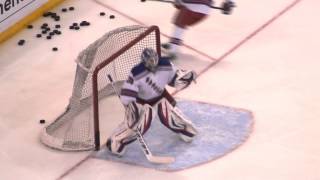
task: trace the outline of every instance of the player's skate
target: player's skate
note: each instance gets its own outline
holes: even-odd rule
[[[161,47],[162,57],[167,58],[171,60],[173,60],[177,59],[177,57],[176,53],[172,51],[172,47],[170,46],[173,46],[169,43],[163,43],[165,44],[161,44]]]

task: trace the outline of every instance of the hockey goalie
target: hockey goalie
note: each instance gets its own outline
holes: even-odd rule
[[[167,91],[164,86],[168,85],[180,89],[186,88],[195,80],[196,76],[195,72],[178,69],[167,59],[162,57],[158,57],[156,51],[150,48],[146,48],[142,51],[141,58],[141,62],[132,68],[131,72],[126,81],[123,85],[119,94],[121,102],[125,107],[125,120],[113,131],[106,144],[108,150],[113,154],[121,157],[125,152],[126,146],[137,139],[136,135],[137,131],[142,134],[146,133],[150,126],[152,120],[157,116],[165,127],[169,128],[172,132],[177,134],[184,142],[191,142],[197,133],[197,131],[193,123],[185,117],[181,111],[176,106],[176,101]]]

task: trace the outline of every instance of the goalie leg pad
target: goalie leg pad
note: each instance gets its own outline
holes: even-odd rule
[[[136,134],[131,128],[130,130],[125,122],[122,122],[118,127],[118,128],[114,130],[112,134],[108,139],[106,145],[108,150],[112,153],[116,155],[121,156],[125,153],[126,147],[126,146],[136,140]]]
[[[126,117],[125,121],[120,124],[117,129],[114,130],[112,134],[108,139],[106,145],[109,151],[114,154],[118,156],[122,156],[125,153],[127,145],[135,141],[136,139],[136,130],[139,130],[143,135],[148,130],[151,124],[151,121],[153,117],[152,108],[146,105],[134,104],[127,105],[126,113]]]
[[[183,141],[188,142],[192,142],[193,138],[197,133],[197,131],[195,127],[190,120],[189,120],[185,117],[183,115],[176,107],[174,108],[166,99],[162,99],[158,105],[158,115],[161,122],[161,123],[172,131],[176,133],[180,136]]]
[[[142,135],[145,134],[150,127],[153,117],[153,111],[152,107],[147,106],[149,105],[144,105],[143,108],[143,113],[141,115],[140,119],[141,119],[138,126],[138,130],[140,131]]]
[[[140,106],[139,107],[137,103],[133,102],[129,104],[128,104],[125,109],[125,116],[128,127],[132,129],[132,128],[136,127],[139,122],[139,119],[141,107]]]

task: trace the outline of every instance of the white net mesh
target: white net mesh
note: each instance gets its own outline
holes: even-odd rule
[[[140,35],[147,31],[149,27],[135,26],[127,26],[112,31],[106,34],[80,53],[76,61],[78,65],[77,66],[72,95],[66,110],[51,123],[44,130],[41,134],[41,141],[46,145],[53,148],[68,151],[72,151],[91,150],[95,148],[95,134],[93,114],[93,86],[92,75],[95,69],[103,62],[110,62],[98,72],[97,80],[98,88],[98,97],[99,101],[108,96],[114,94],[113,90],[107,77],[108,74],[111,75],[115,83],[116,87],[120,87],[125,79],[126,80],[132,67],[140,62],[141,53],[144,48],[149,47],[156,49],[160,45],[156,41],[156,32],[153,31],[140,38]],[[139,40],[130,46],[124,52],[117,54],[120,50],[134,40]],[[110,60],[111,56],[116,54],[120,56]],[[100,112],[107,108],[105,106],[99,109]]]

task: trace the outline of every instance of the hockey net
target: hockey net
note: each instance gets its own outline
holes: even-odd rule
[[[132,67],[140,62],[141,53],[144,48],[149,47],[156,49],[160,56],[160,39],[159,30],[157,26],[145,27],[135,25],[119,28],[107,33],[80,53],[76,61],[77,63],[76,73],[71,97],[65,111],[60,115],[51,123],[45,127],[40,136],[41,142],[50,147],[61,150],[66,151],[99,150],[100,142],[99,119],[104,118],[99,116],[99,112],[108,107],[99,107],[99,102],[103,99],[115,93],[106,75],[111,75],[113,79],[115,86],[119,88],[126,79]]]

